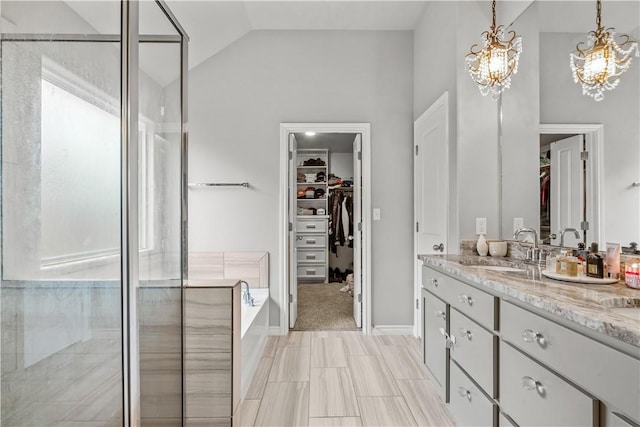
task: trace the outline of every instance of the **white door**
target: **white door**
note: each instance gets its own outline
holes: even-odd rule
[[[354,240],[353,244],[354,252],[354,259],[353,263],[354,267],[353,314],[357,328],[362,328],[362,266],[363,262],[362,251],[362,175],[362,138],[360,134],[357,134],[353,144],[354,161],[353,202],[353,221],[354,227],[353,234]]]
[[[414,274],[415,282],[414,333],[421,337],[420,306],[422,262],[416,259],[418,254],[437,254],[449,252],[447,239],[449,200],[448,118],[448,94],[446,92],[414,122],[414,201],[415,231],[414,244],[415,252],[414,256],[415,270]]]
[[[297,319],[297,264],[296,235],[297,211],[297,200],[296,196],[297,186],[297,143],[294,134],[289,133],[289,167],[288,204],[289,226],[289,236],[288,240],[289,244],[289,327],[293,328]]]
[[[584,135],[578,135],[551,143],[551,168],[550,201],[551,217],[550,221],[551,233],[557,236],[550,242],[554,245],[560,245],[560,230],[567,228],[573,228],[579,231],[582,236],[581,223],[584,219],[584,162],[581,158],[581,153],[584,149]],[[577,247],[578,242],[583,241],[582,237],[577,239],[572,231],[564,234],[564,246]]]

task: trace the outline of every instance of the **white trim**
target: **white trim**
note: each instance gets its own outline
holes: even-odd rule
[[[375,325],[372,331],[372,335],[413,335],[414,327],[413,325]]]
[[[416,142],[415,136],[417,123],[423,120],[432,114],[440,108],[444,108],[445,114],[445,137],[446,141],[445,160],[447,167],[447,183],[448,187],[446,207],[447,213],[446,240],[445,242],[446,253],[452,253],[449,246],[453,241],[451,233],[452,227],[451,221],[456,220],[457,225],[457,216],[453,219],[451,217],[451,198],[454,193],[451,183],[451,167],[450,163],[451,155],[449,123],[449,95],[447,90],[415,120],[413,128],[414,132],[413,146],[412,149],[415,150]],[[416,180],[416,175],[418,156],[413,152],[413,182],[414,192],[413,196],[414,204],[413,227],[414,227],[413,236],[414,290],[414,300],[421,301],[421,291],[422,263],[418,261],[417,234],[415,229],[415,225],[418,221],[418,214],[415,201],[418,199]],[[422,337],[421,324],[421,311],[420,306],[416,307],[412,303],[414,314],[414,324],[411,333],[417,337]]]
[[[273,336],[278,336],[282,335],[280,326],[270,326],[268,330],[268,335]]]
[[[587,170],[587,181],[593,190],[591,198],[587,198],[587,214],[590,221],[590,227],[593,231],[594,241],[598,242],[600,247],[604,247],[605,243],[604,226],[605,217],[604,212],[604,198],[602,197],[604,186],[604,125],[600,124],[540,124],[539,129],[539,134],[585,134],[585,141],[587,149],[590,153],[587,161],[588,165]]]
[[[362,332],[367,335],[371,335],[371,192],[371,132],[369,123],[280,123],[280,206],[279,247],[280,261],[278,267],[279,282],[280,286],[278,300],[280,304],[280,335],[287,335],[289,331],[288,273],[288,215],[287,202],[288,180],[288,133],[314,131],[318,133],[360,133],[362,137],[362,208],[363,242],[362,246],[363,256],[363,263],[362,268],[363,278],[362,285],[363,307]]]

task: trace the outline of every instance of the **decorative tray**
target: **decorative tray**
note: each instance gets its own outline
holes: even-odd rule
[[[591,284],[612,284],[618,282],[618,279],[608,278],[597,278],[591,277],[584,275],[572,276],[562,275],[548,270],[544,270],[540,272],[544,276],[552,279],[557,280],[576,283]]]

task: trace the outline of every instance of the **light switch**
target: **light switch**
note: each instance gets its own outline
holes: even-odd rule
[[[381,212],[380,208],[373,208],[373,219],[374,221],[378,221],[381,220]]]

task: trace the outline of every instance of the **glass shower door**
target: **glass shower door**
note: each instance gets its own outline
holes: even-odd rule
[[[35,36],[28,40],[5,38],[2,43],[2,278],[0,283],[1,325],[1,426],[123,426],[123,362],[121,297],[120,188],[120,46],[118,42],[37,40]],[[2,7],[16,22],[17,30],[29,24],[30,3]],[[58,13],[72,13],[58,3]]]
[[[0,426],[33,427],[101,427],[139,425],[182,426],[182,294],[185,203],[184,194],[184,68],[187,37],[162,2],[110,1],[2,1],[1,86],[1,172],[0,383]]]
[[[182,417],[182,253],[181,215],[182,179],[182,95],[181,74],[182,37],[155,2],[140,2],[140,31],[138,81],[139,103],[139,138],[138,161],[139,244],[140,248],[138,301],[141,425],[150,427],[163,426],[180,426]]]

